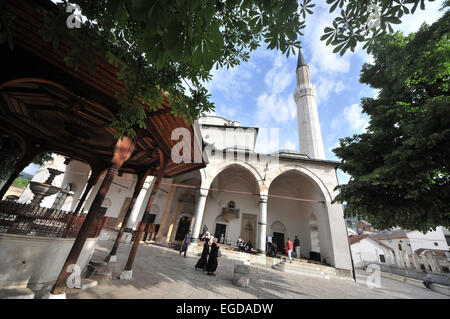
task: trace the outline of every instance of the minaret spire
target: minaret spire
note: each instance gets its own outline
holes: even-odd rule
[[[294,96],[297,106],[298,127],[299,133],[300,152],[305,154],[314,159],[325,159],[325,156],[317,108],[317,96],[315,87],[311,82],[311,78],[309,68],[303,55],[300,48],[298,55],[298,59],[296,72],[297,80],[297,87],[294,92]]]
[[[302,53],[301,49],[299,49],[298,59],[297,64],[297,69],[298,69],[303,66],[307,66],[306,61]]]

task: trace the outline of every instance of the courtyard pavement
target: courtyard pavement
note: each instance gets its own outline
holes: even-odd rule
[[[222,299],[248,299],[259,298],[276,299],[281,298],[285,299],[336,298],[340,299],[363,298],[377,299],[410,298],[431,299],[448,297],[423,288],[399,282],[386,278],[381,278],[381,288],[369,289],[366,284],[367,274],[358,271],[357,282],[337,279],[324,279],[297,274],[286,273],[266,268],[250,267],[250,284],[248,288],[241,288],[233,285],[232,280],[235,261],[222,256],[218,259],[219,265],[216,276],[208,276],[204,271],[195,271],[194,266],[198,258],[189,256],[185,258],[176,251],[171,249],[152,245],[140,246],[134,262],[133,271],[133,279],[129,281],[117,279],[125,264],[131,247],[130,244],[121,243],[117,255],[118,262],[110,265],[110,269],[114,271],[114,280],[100,280],[97,286],[86,290],[69,289],[66,296],[70,299],[99,298],[139,298],[201,299],[205,298]],[[104,260],[113,244],[113,240],[100,240],[94,253],[93,260]]]

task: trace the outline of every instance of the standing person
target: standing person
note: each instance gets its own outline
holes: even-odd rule
[[[296,247],[300,246],[300,241],[297,236],[295,236],[294,243],[294,249],[296,252],[297,259],[298,258],[300,258],[299,254],[297,257],[297,252]]]
[[[217,244],[217,238],[214,238],[212,243],[209,255],[208,261],[206,265],[207,274],[215,276],[216,275],[215,272],[217,268],[218,264],[217,259],[219,247]]]
[[[300,241],[296,235],[294,241],[294,250],[295,248],[295,247],[300,246]]]
[[[240,236],[239,237],[237,241],[237,247],[239,251],[240,249],[240,248],[242,240]]]
[[[201,237],[203,241],[204,240],[206,232],[208,231],[208,228],[206,224],[203,226]]]
[[[243,240],[241,240],[239,250],[241,252],[243,252],[245,248],[246,242]]]
[[[277,245],[276,243],[272,243],[272,257],[275,258],[276,258],[277,252]]]
[[[272,251],[273,247],[272,246],[272,236],[269,234],[267,237],[267,250],[269,254],[273,254]]]
[[[291,256],[293,249],[294,246],[292,241],[288,237],[286,244],[288,252],[288,256],[290,261],[291,264],[292,262],[292,258]]]
[[[253,247],[250,240],[249,240],[246,245],[245,250],[246,252],[251,253]]]
[[[221,234],[220,241],[221,244],[224,244],[224,234]]]
[[[204,244],[202,253],[201,258],[200,258],[195,266],[196,271],[198,268],[203,269],[204,269],[206,264],[207,264],[207,260],[209,253],[210,248],[209,245],[209,238],[205,238],[204,240]]]
[[[423,280],[423,283],[426,288],[431,290],[431,284],[433,283],[433,279],[431,274],[430,274],[426,271],[423,272],[426,274]]]
[[[180,250],[180,256],[182,252],[183,250],[184,252],[184,256],[186,259],[186,255],[191,239],[191,231],[189,230],[185,236],[182,242],[182,250]]]
[[[202,237],[202,241],[205,241],[206,239],[210,240],[211,239],[211,235],[209,231],[207,230]]]

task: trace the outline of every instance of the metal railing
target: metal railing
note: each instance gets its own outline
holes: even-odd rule
[[[380,271],[390,273],[395,275],[414,279],[419,280],[423,280],[425,274],[421,271],[415,269],[411,267],[409,268],[402,268],[395,265],[386,264],[380,263],[366,263],[365,268],[370,264],[376,264],[380,266]],[[431,274],[434,283],[447,286],[450,286],[450,273],[439,273],[428,271],[429,274]]]
[[[16,234],[34,236],[38,236],[60,238],[72,238],[76,237],[85,219],[83,214],[74,215],[73,213],[61,210],[39,207],[35,205],[25,204],[9,201],[0,201],[0,233]],[[98,217],[89,229],[89,238],[93,238],[98,237],[105,221],[105,217]]]

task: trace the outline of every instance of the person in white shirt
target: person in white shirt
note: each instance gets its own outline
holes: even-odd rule
[[[272,238],[270,234],[267,237],[267,250],[270,255],[272,252],[272,247],[273,249],[272,242]]]

